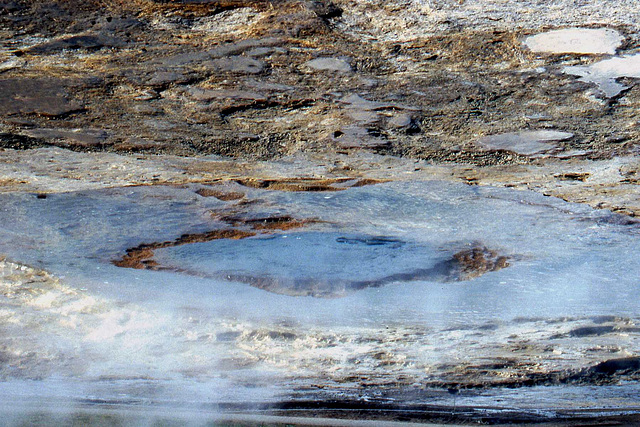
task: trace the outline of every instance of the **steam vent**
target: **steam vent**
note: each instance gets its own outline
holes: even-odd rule
[[[399,426],[447,424],[640,425],[640,8],[635,0],[385,0],[46,0],[0,0],[0,424],[10,426]]]

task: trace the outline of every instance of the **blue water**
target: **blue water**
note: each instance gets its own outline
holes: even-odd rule
[[[414,377],[417,382],[449,372],[443,366],[470,365],[508,358],[546,365],[549,369],[589,366],[608,358],[635,356],[640,337],[635,331],[593,337],[553,339],[604,315],[618,326],[633,326],[639,319],[640,226],[624,217],[528,192],[441,182],[396,182],[329,193],[293,193],[241,188],[254,203],[238,205],[196,195],[199,186],[125,188],[51,195],[42,200],[31,194],[0,195],[0,252],[11,260],[44,269],[59,277],[62,288],[53,287],[16,294],[9,283],[0,310],[4,320],[0,344],[18,359],[0,371],[4,379],[16,379],[16,391],[26,387],[21,381],[32,376],[71,385],[79,382],[98,396],[118,394],[152,400],[149,389],[139,385],[142,377],[165,399],[180,399],[180,390],[193,379],[204,387],[186,400],[214,400],[226,389],[239,400],[253,387],[275,400],[300,386],[359,375],[393,381]],[[316,221],[298,230],[263,232],[252,238],[180,245],[154,251],[162,271],[123,269],[111,264],[130,248],[145,243],[176,241],[181,235],[228,228],[219,218],[225,214],[252,216],[284,215]],[[431,268],[451,259],[456,252],[481,245],[509,258],[509,267],[460,282],[426,274],[410,280],[388,280],[376,287],[348,288],[354,282],[373,281]],[[350,289],[329,298],[289,295],[256,288],[254,279],[266,277],[294,287],[301,283]],[[613,407],[626,407],[634,401],[619,396],[629,391],[622,386],[614,391],[584,391]],[[544,394],[531,392],[529,407],[549,407]],[[485,399],[472,404],[491,404],[502,392],[498,389]],[[503,398],[518,400],[505,390]],[[103,378],[114,378],[113,388]],[[11,383],[1,383],[12,394]],[[382,365],[379,357],[391,358]]]

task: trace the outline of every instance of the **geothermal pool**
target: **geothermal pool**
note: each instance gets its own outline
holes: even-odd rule
[[[0,399],[8,409],[26,404],[30,411],[95,407],[123,410],[183,411],[200,413],[339,414],[341,410],[404,411],[405,419],[440,420],[518,419],[553,420],[581,416],[638,414],[639,324],[640,225],[629,218],[529,192],[435,181],[349,185],[304,191],[294,185],[273,191],[232,182],[166,187],[131,187],[46,195],[1,194],[0,253],[6,255],[0,274]]]

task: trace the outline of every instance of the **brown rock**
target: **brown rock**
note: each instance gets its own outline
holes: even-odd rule
[[[15,78],[11,79],[0,80],[0,115],[6,116],[18,114],[35,114],[47,117],[58,117],[82,110],[82,108],[78,103],[71,101],[66,93],[65,86],[66,80],[51,78],[37,78],[33,79],[25,78]]]

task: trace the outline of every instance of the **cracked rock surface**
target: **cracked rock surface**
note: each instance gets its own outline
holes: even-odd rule
[[[581,6],[567,0],[549,6],[530,0],[517,7],[506,2],[454,1],[411,2],[281,1],[191,1],[79,2],[64,0],[41,3],[5,0],[0,18],[0,145],[3,149],[1,192],[36,186],[42,191],[65,191],[65,184],[53,187],[33,181],[24,167],[18,179],[6,167],[22,161],[20,151],[57,147],[81,153],[77,158],[106,159],[115,154],[125,164],[134,156],[145,158],[163,170],[177,154],[184,161],[214,155],[237,163],[302,158],[316,165],[347,162],[352,174],[378,174],[361,160],[373,154],[382,162],[421,163],[418,173],[439,175],[439,165],[451,171],[451,177],[475,184],[519,187],[636,216],[639,202],[633,196],[638,166],[635,156],[640,135],[638,73],[631,58],[640,50],[637,9],[628,0]],[[70,153],[56,155],[57,169],[41,167],[49,179],[70,168]],[[551,131],[563,136],[552,140],[535,138]],[[569,173],[589,178],[582,180],[556,179]],[[122,178],[115,173],[101,185]]]

